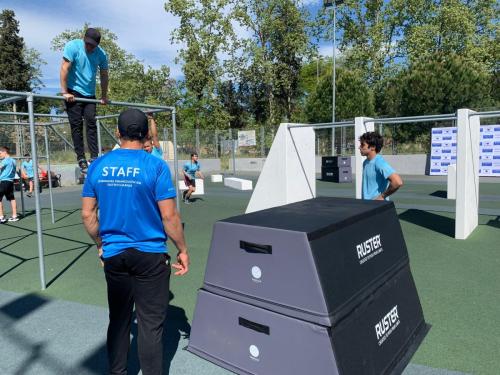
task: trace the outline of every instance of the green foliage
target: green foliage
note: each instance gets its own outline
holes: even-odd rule
[[[364,80],[362,74],[358,71],[351,71],[344,68],[336,69],[337,76],[336,79],[336,121],[351,119],[361,114],[369,116],[374,115],[374,97],[372,92]],[[329,73],[323,76],[317,88],[308,98],[305,105],[305,116],[308,122],[314,123],[328,122],[332,122],[332,77],[331,69]]]
[[[0,14],[0,87],[7,90],[18,91],[31,91],[30,83],[32,76],[32,71],[25,57],[24,53],[26,48],[23,38],[19,36],[19,22],[15,19],[15,15],[14,11],[5,9]]]

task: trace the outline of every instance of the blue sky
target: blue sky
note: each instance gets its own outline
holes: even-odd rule
[[[119,45],[124,49],[133,54],[145,64],[156,68],[163,64],[170,67],[172,78],[182,78],[181,66],[174,61],[180,46],[171,43],[170,36],[173,29],[178,26],[179,22],[177,18],[164,11],[164,0],[121,1],[117,0],[78,0],[74,1],[52,0],[1,0],[0,9],[13,9],[20,24],[20,33],[28,47],[34,48],[41,53],[42,57],[47,63],[43,68],[43,82],[46,86],[40,92],[52,93],[59,92],[59,81],[58,77],[61,58],[60,52],[55,52],[50,49],[51,40],[62,31],[69,29],[73,30],[81,28],[86,21],[91,25],[104,27],[109,29],[117,35]],[[331,43],[322,43],[320,53],[331,56],[332,50]],[[304,0],[311,10],[323,1]]]

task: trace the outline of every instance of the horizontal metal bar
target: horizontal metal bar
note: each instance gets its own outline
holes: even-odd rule
[[[46,117],[63,118],[67,118],[67,115],[65,114],[49,114],[35,113],[34,116],[37,117]],[[7,115],[16,116],[29,116],[29,113],[25,112],[14,112],[0,111],[0,115],[2,115],[9,116]]]
[[[471,113],[470,112],[469,117],[491,118],[496,118],[500,117],[500,111],[483,111],[485,112],[479,112]]]
[[[345,127],[354,126],[354,122],[352,121],[342,121],[344,122],[326,123],[304,124],[290,124],[289,123],[288,128],[303,128],[312,127],[316,129],[327,128],[340,128]]]
[[[380,118],[368,119],[364,120],[364,123],[390,124],[423,122],[442,121],[456,120],[456,114],[444,114],[442,115],[434,115],[412,116],[404,117],[384,118]]]
[[[96,119],[106,119],[119,117],[120,114],[118,113],[119,114],[106,115],[100,116],[96,116]],[[165,112],[168,110],[162,109],[154,109],[149,111],[145,110],[143,111],[146,113],[156,113]]]
[[[24,126],[29,126],[30,124],[26,122],[17,122],[11,121],[13,122],[0,122],[0,126],[10,126],[14,125],[15,126],[19,125]],[[54,125],[54,124],[55,123],[35,123],[35,126],[50,126],[51,124]],[[56,124],[61,124],[61,123],[57,122]]]
[[[14,156],[10,156],[10,158],[18,160],[28,159],[32,157],[31,156],[29,157],[22,156],[20,157]],[[46,156],[36,156],[39,158],[46,158]]]
[[[0,104],[7,104],[13,102],[14,102],[25,99],[21,96],[15,96],[13,97],[2,99],[0,99]]]
[[[155,105],[140,103],[136,103],[108,101],[107,105],[111,105],[131,107],[142,108],[156,109],[160,109],[169,111],[173,111],[175,107],[169,106],[163,106]],[[3,90],[0,90],[0,95],[16,95],[24,97],[32,96],[35,98],[49,99],[58,100],[65,100],[63,96],[40,94],[25,92],[19,92]],[[100,100],[95,99],[75,98],[75,102],[90,103],[101,104]]]

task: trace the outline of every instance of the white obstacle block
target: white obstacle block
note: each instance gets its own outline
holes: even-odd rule
[[[218,182],[223,182],[223,175],[219,174],[215,174],[211,175],[211,182],[217,183]]]
[[[204,195],[204,180],[202,179],[195,179],[196,189],[194,193],[191,195]],[[183,179],[178,181],[179,185],[179,190],[183,191],[188,189]]]
[[[447,183],[447,199],[456,199],[456,164],[452,164],[448,166]]]
[[[239,178],[229,177],[231,178],[224,178],[224,185],[239,190],[252,190],[252,181]]]
[[[298,127],[288,128],[289,124],[285,123],[280,125],[276,134],[253,193],[245,213],[253,212],[313,198],[316,196],[315,155],[315,134],[312,127]]]

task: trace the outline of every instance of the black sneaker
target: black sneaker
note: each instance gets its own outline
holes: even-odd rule
[[[87,173],[88,169],[88,164],[86,160],[87,159],[81,159],[79,160],[78,161],[78,165],[82,173]]]

